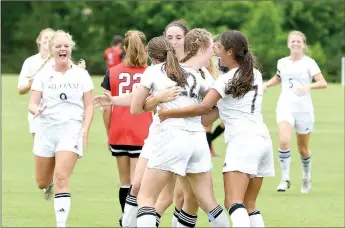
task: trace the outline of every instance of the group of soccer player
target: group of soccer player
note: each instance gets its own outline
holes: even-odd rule
[[[86,69],[84,60],[75,65],[71,59],[74,42],[70,34],[65,31],[48,29],[42,30],[37,39],[39,53],[27,59],[24,63],[19,77],[18,92],[23,95],[31,91],[29,107],[30,132],[34,134],[33,151],[35,155],[36,181],[39,188],[44,190],[45,199],[50,199],[54,193],[54,206],[57,227],[65,227],[71,205],[69,180],[77,160],[83,156],[83,147],[87,146],[89,132],[95,106],[101,106],[111,155],[116,157],[120,180],[119,198],[122,212],[120,225],[124,227],[159,227],[160,218],[168,207],[174,202],[175,208],[172,220],[172,227],[196,227],[199,207],[206,213],[212,227],[230,227],[225,211],[215,199],[211,171],[212,167],[210,125],[219,118],[224,122],[226,150],[223,172],[225,197],[224,205],[229,214],[234,227],[264,227],[264,221],[255,203],[262,185],[263,177],[275,176],[272,142],[261,112],[263,96],[267,88],[282,83],[282,90],[277,107],[277,118],[280,140],[279,156],[282,173],[282,179],[277,190],[286,191],[290,186],[290,145],[292,130],[296,129],[298,146],[303,167],[302,193],[308,193],[311,188],[311,155],[308,145],[314,122],[314,115],[310,89],[325,88],[327,84],[316,62],[305,54],[306,39],[303,33],[294,31],[289,34],[287,45],[290,50],[290,55],[277,61],[277,74],[267,82],[263,82],[260,65],[249,48],[249,42],[241,32],[233,30],[223,32],[216,40],[207,30],[199,28],[191,29],[185,21],[177,20],[166,26],[162,36],[153,38],[148,43],[144,33],[136,30],[127,31],[124,38],[115,37],[113,47],[104,54],[109,66],[101,85],[105,90],[105,94],[93,97],[93,83]],[[147,65],[149,55],[151,66]]]

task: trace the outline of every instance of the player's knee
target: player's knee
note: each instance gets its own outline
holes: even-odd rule
[[[304,145],[298,145],[298,149],[301,155],[302,154],[308,154],[309,153],[309,149],[308,146]]]

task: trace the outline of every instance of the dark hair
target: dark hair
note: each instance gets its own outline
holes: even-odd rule
[[[177,20],[173,21],[166,26],[164,32],[163,31],[163,36],[166,36],[166,31],[171,27],[175,26],[180,28],[184,31],[184,35],[186,35],[189,31],[190,29],[188,24],[185,20],[181,19],[179,20]]]
[[[146,42],[146,37],[144,33],[140,31],[133,30],[129,30],[125,35],[124,43],[126,54],[125,59],[127,64],[134,67],[141,67],[146,65],[147,61],[146,46],[145,48]]]
[[[185,56],[179,61],[181,62],[185,62],[197,54],[198,50],[202,47],[206,47],[210,42],[211,35],[207,30],[199,28],[195,28],[190,31],[186,34],[184,48],[185,52]]]
[[[226,51],[232,50],[232,56],[229,56],[229,58],[234,58],[236,62],[240,65],[234,74],[233,78],[229,80],[226,86],[225,91],[226,94],[231,94],[233,98],[242,98],[245,94],[251,90],[253,85],[254,79],[254,68],[259,68],[259,64],[253,54],[249,49],[249,44],[247,38],[240,32],[235,30],[231,30],[223,33],[220,39],[222,45]]]
[[[177,83],[177,85],[182,87],[187,84],[187,82],[185,72],[181,66],[180,65],[176,56],[175,55],[175,51],[169,41],[162,36],[161,36],[153,38],[149,41],[148,46],[148,53],[151,58],[156,59],[161,62],[165,62],[162,66],[164,71],[166,72],[169,78]]]
[[[122,43],[123,39],[122,36],[118,35],[114,35],[116,36],[113,36],[113,46],[115,46],[121,43]]]

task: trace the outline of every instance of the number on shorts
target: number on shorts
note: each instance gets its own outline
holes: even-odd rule
[[[119,79],[122,80],[124,79],[124,81],[122,81],[119,83],[119,87],[118,91],[119,95],[120,96],[124,94],[128,94],[136,88],[140,84],[140,80],[142,75],[141,73],[137,73],[133,75],[133,79],[129,73],[120,73],[119,75]],[[131,88],[128,87],[130,86],[132,79],[134,82]],[[123,88],[126,87],[128,88]]]
[[[255,91],[254,96],[252,102],[251,109],[251,113],[254,113],[255,109],[255,104],[256,98],[258,94],[258,85],[253,85],[252,90],[254,90]]]
[[[290,78],[289,79],[289,88],[293,88],[293,85],[292,80],[294,79]]]
[[[67,100],[67,95],[65,93],[61,93],[60,95],[60,99],[63,100]]]

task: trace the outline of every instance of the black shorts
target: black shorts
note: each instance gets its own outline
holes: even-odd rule
[[[123,145],[122,145],[111,145],[109,146],[112,154],[112,156],[127,156],[131,158],[137,158],[139,157],[142,150],[142,146]]]

